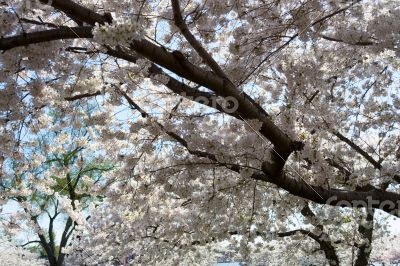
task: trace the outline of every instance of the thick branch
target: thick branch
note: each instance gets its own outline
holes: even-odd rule
[[[0,50],[5,51],[17,47],[22,46],[26,46],[30,44],[33,44],[65,39],[88,38],[93,38],[92,27],[83,26],[81,27],[63,27],[56,29],[27,33],[15,36],[10,37],[0,38]]]
[[[46,5],[50,5],[54,8],[63,12],[72,19],[76,21],[85,22],[93,26],[96,22],[100,24],[111,23],[113,19],[106,15],[101,15],[89,9],[74,2],[70,0],[38,0],[42,3]]]
[[[257,173],[253,174],[252,178],[260,180],[277,185],[280,188],[284,189],[293,195],[301,197],[312,201],[316,203],[325,204],[336,206],[355,208],[359,208],[366,207],[379,209],[399,217],[400,195],[395,193],[373,188],[367,191],[359,191],[357,190],[353,191],[334,189],[328,189],[318,186],[308,184],[302,180],[297,180],[289,177],[283,172],[277,175],[274,175],[269,172],[268,165],[263,164],[263,169],[264,173]]]
[[[185,38],[191,45],[199,55],[216,74],[222,78],[227,78],[224,72],[219,65],[200,43],[193,35],[188,28],[182,16],[179,3],[179,0],[171,0],[174,16],[174,20],[175,24],[179,29]]]
[[[292,143],[288,136],[281,131],[271,120],[269,116],[262,109],[255,105],[248,95],[239,92],[234,85],[221,78],[213,73],[204,70],[190,63],[182,54],[176,53],[170,53],[161,47],[159,47],[145,40],[135,41],[133,42],[132,49],[157,64],[168,69],[182,77],[192,81],[213,91],[218,95],[224,97],[231,97],[237,100],[238,104],[238,111],[245,115],[244,119],[257,119],[263,122],[261,133],[274,144],[276,148],[280,153],[282,157],[287,157],[292,150]]]
[[[148,71],[151,77],[157,75],[161,75],[165,76],[169,78],[169,80],[165,86],[173,92],[179,95],[188,99],[218,110],[219,111],[232,116],[236,118],[241,119],[242,114],[237,111],[233,112],[227,112],[222,106],[218,104],[214,105],[215,101],[215,95],[208,92],[201,91],[191,87],[182,82],[179,81],[166,73],[159,67],[152,62]],[[141,57],[136,54],[132,54],[125,52],[121,49],[108,49],[106,53],[111,56],[126,60],[126,61],[134,63]]]

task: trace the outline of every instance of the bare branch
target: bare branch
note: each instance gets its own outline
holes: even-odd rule
[[[101,95],[101,92],[99,91],[97,91],[93,93],[85,93],[72,96],[67,97],[63,98],[67,101],[73,101],[85,98],[87,98],[95,96]]]
[[[359,41],[350,43],[343,40],[321,34],[320,37],[326,40],[337,42],[343,43],[346,44],[362,46],[367,46],[376,45],[376,43],[369,41]]]
[[[334,135],[347,144],[352,148],[358,153],[361,155],[368,161],[377,169],[379,170],[382,168],[381,164],[374,159],[366,152],[352,141],[339,132],[335,131],[337,132],[333,132]]]
[[[23,34],[11,37],[0,38],[0,50],[5,51],[17,47],[22,46],[26,46],[30,44],[42,43],[57,40],[69,39],[84,38],[93,38],[92,27],[86,26],[81,27],[61,27],[57,29],[54,29]]]
[[[24,247],[30,244],[36,243],[40,244],[42,242],[37,240],[36,240],[34,241],[30,241],[26,243],[21,245],[21,247]]]

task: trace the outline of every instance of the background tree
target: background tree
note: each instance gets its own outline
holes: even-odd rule
[[[72,127],[66,128],[59,126],[71,122],[70,118],[61,116],[61,113],[48,111],[47,120],[38,125],[36,136],[27,136],[21,139],[23,158],[6,158],[2,168],[1,198],[4,204],[13,204],[12,212],[2,215],[1,223],[5,231],[11,235],[29,240],[21,245],[25,247],[37,247],[51,265],[62,265],[69,246],[74,242],[73,238],[78,238],[87,221],[89,207],[101,201],[102,196],[101,191],[104,184],[103,174],[113,169],[113,165],[108,161],[99,157],[100,151],[91,149],[88,128],[82,127],[78,130]]]

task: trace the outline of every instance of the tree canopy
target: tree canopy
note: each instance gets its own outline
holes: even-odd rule
[[[79,228],[61,243],[61,254],[70,254],[65,263],[99,264],[133,262],[147,265],[194,261],[206,263],[227,240],[244,261],[251,261],[278,242],[295,251],[303,243],[302,252],[310,255],[315,263],[367,265],[374,240],[387,232],[387,220],[400,216],[400,164],[399,105],[400,8],[396,0],[365,1],[297,0],[246,1],[242,0],[205,1],[199,0],[98,0],[6,0],[1,3],[0,23],[0,138],[2,199],[19,201],[52,265],[61,265],[51,232],[43,235],[34,220],[43,212],[57,211],[58,202],[64,197],[63,214],[70,228]]]

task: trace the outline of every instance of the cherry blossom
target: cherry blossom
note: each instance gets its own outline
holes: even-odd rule
[[[386,220],[399,216],[400,201],[399,72],[399,7],[395,1],[272,0],[268,1],[195,1],[189,0],[111,1],[42,0],[23,5],[18,1],[10,0],[1,5],[0,68],[0,136],[2,199],[16,200],[22,209],[6,219],[4,226],[10,235],[22,229],[34,231],[35,236],[51,239],[45,228],[31,218],[41,216],[49,197],[74,227],[74,232],[61,248],[67,264],[99,264],[131,262],[144,265],[209,263],[226,244],[244,261],[251,263],[273,255],[276,261],[293,260],[298,264],[366,265],[377,239],[389,232]],[[71,179],[76,180],[76,191],[62,189]],[[292,250],[296,257],[279,256],[280,250]],[[41,204],[35,204],[35,195],[41,195]]]

